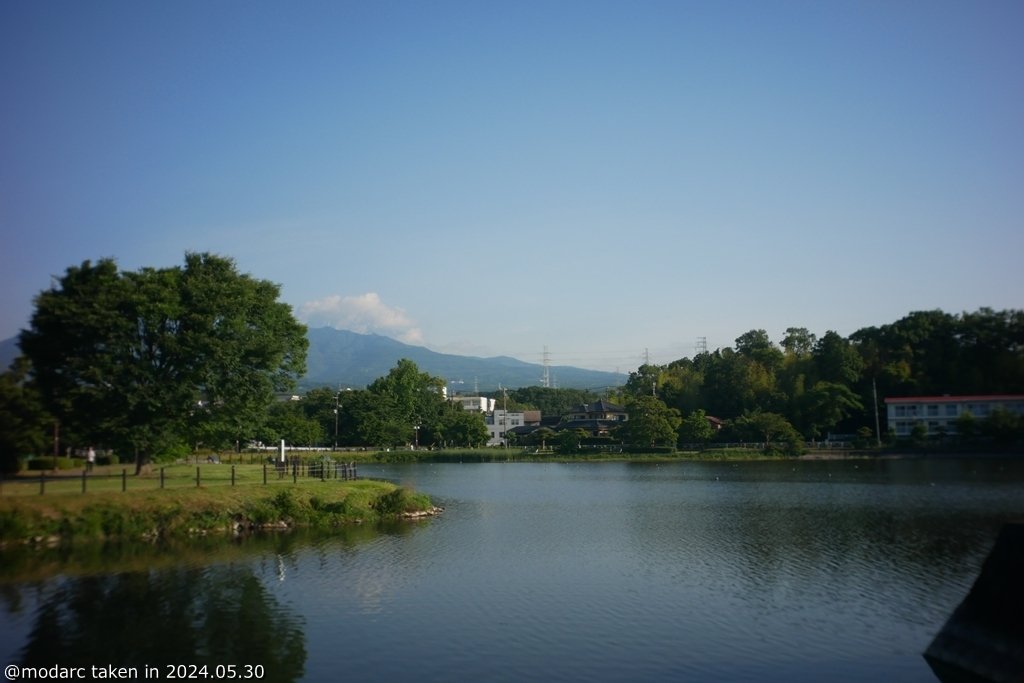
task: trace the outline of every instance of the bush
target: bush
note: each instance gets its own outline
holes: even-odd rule
[[[299,505],[292,490],[288,489],[284,489],[275,493],[271,501],[271,505],[278,513],[279,519],[287,521],[293,519],[297,516],[299,509]]]
[[[187,461],[191,454],[191,450],[189,446],[184,444],[176,444],[166,446],[158,451],[153,458],[153,462],[158,463],[171,463],[181,461]]]
[[[50,470],[54,468],[54,457],[36,457],[28,460],[26,469],[38,471],[45,470]],[[66,470],[84,467],[84,461],[80,459],[76,459],[64,457],[58,457],[56,460],[58,470]]]
[[[407,488],[401,487],[393,491],[379,496],[370,506],[382,516],[397,515],[407,512],[413,512],[429,508],[429,499],[426,495],[414,493]]]
[[[97,454],[96,461],[96,465],[101,466],[116,465],[120,463],[119,457],[114,453],[110,453],[108,454]]]

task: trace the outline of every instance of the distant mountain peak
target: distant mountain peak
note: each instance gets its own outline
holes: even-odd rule
[[[416,363],[420,370],[451,381],[478,386],[481,391],[492,391],[500,387],[515,388],[540,384],[543,371],[543,365],[525,362],[508,356],[483,357],[467,356],[437,352],[421,346],[413,346],[379,334],[365,334],[328,327],[319,327],[308,330],[310,346],[307,358],[307,374],[299,383],[306,388],[320,386],[341,386],[362,387],[387,374],[402,357]],[[624,379],[620,374],[563,366],[549,368],[557,378],[559,387],[594,389],[620,385]]]

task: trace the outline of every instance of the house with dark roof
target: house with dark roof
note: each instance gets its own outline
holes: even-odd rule
[[[572,429],[582,429],[594,436],[607,436],[615,428],[628,420],[628,414],[623,407],[605,400],[601,399],[595,402],[587,404],[580,404],[564,415],[558,427],[559,430]]]

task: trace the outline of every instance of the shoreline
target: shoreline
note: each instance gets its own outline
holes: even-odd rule
[[[463,451],[383,451],[370,454],[359,462],[370,464],[441,463],[570,463],[593,462],[701,462],[742,461],[843,460],[951,459],[1024,459],[1024,452],[981,452],[929,451],[925,452],[849,450],[815,450],[796,455],[768,453],[758,449],[711,449],[703,451],[680,451],[673,453],[615,453],[582,451],[578,454],[538,453],[479,449]]]
[[[267,530],[320,529],[327,530],[393,520],[413,520],[434,517],[442,512],[427,495],[387,482],[376,480],[357,480],[344,482],[311,482],[278,484],[267,486],[216,487],[80,494],[66,493],[41,496],[6,496],[0,499],[0,551],[13,545],[46,546],[109,541],[152,542],[169,538],[222,535],[227,539]]]

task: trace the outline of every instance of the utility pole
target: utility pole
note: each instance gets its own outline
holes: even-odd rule
[[[336,406],[334,412],[334,449],[336,452],[338,446],[339,424],[340,402],[340,386],[336,397]]]
[[[502,432],[502,441],[503,447],[507,448],[507,436],[506,436],[508,429],[507,404],[507,389],[502,388],[503,396],[503,414],[502,423],[503,427]]]
[[[873,376],[872,381],[874,403],[874,410],[876,430],[876,443],[879,448],[882,444],[880,436],[880,426],[878,410],[878,402],[876,382],[875,378]]]

